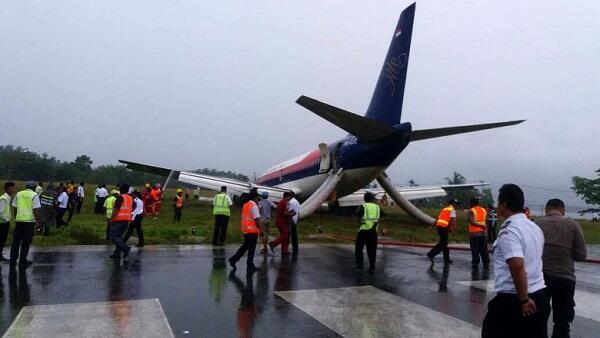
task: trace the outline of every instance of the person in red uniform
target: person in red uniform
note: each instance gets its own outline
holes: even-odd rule
[[[146,182],[144,189],[142,193],[142,200],[144,203],[144,216],[148,217],[152,215],[153,213],[154,203],[153,199],[151,195],[152,189],[150,184]]]
[[[291,198],[291,194],[289,192],[285,192],[281,201],[277,204],[276,213],[276,225],[280,233],[280,235],[274,240],[269,243],[269,247],[274,254],[274,248],[281,244],[282,255],[289,255],[289,231],[288,222],[290,215],[288,208],[288,203]]]
[[[154,205],[153,212],[153,216],[156,217],[159,215],[161,207],[162,201],[162,192],[160,183],[156,183],[155,187],[152,190],[151,194]]]

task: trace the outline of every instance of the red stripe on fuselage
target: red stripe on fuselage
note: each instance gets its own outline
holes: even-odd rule
[[[257,183],[260,184],[263,182],[271,180],[275,178],[297,172],[301,170],[311,166],[317,163],[320,159],[321,155],[320,151],[317,149],[312,151],[299,161],[279,169],[267,174],[261,176],[257,178]]]

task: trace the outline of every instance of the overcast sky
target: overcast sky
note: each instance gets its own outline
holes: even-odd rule
[[[89,154],[96,164],[115,163],[120,158],[183,169],[211,167],[253,174],[315,147],[319,142],[332,142],[346,133],[293,103],[301,93],[362,115],[368,104],[400,12],[413,1],[378,1],[376,6],[365,1],[294,1],[265,3],[253,1],[6,1],[0,10],[0,144],[15,144],[68,161],[80,154]],[[439,183],[456,169],[471,181],[484,180],[497,184],[510,181],[533,187],[557,188],[562,191],[531,191],[536,200],[568,193],[571,175],[592,176],[600,166],[597,147],[600,139],[600,1],[418,1],[402,118],[418,129],[519,119],[529,120],[520,126],[412,143],[388,170],[396,183],[405,183],[411,178],[422,184]]]

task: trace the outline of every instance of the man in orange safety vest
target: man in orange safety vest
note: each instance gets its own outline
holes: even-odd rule
[[[253,262],[254,254],[259,234],[260,234],[260,214],[257,202],[261,199],[256,190],[252,190],[248,196],[248,201],[243,205],[241,221],[241,232],[243,233],[244,239],[242,246],[238,250],[229,260],[231,267],[236,270],[236,264],[244,254],[248,250],[247,263],[247,272],[250,272],[256,269],[256,268]]]

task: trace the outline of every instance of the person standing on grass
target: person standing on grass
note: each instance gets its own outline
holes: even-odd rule
[[[131,249],[123,239],[123,235],[127,228],[131,220],[132,213],[134,209],[134,202],[132,196],[128,195],[129,185],[127,184],[121,184],[119,188],[120,190],[120,195],[116,198],[110,224],[110,238],[115,244],[115,248],[114,253],[109,257],[112,259],[121,259],[121,251],[123,254],[123,258],[127,257]]]
[[[56,225],[57,201],[58,195],[56,191],[53,183],[49,183],[46,190],[44,190],[40,196],[41,209],[40,210],[40,222],[42,227],[43,235],[45,236],[49,235],[50,228]]]
[[[80,183],[77,189],[76,211],[78,215],[79,213],[80,215],[85,195],[84,182],[80,182]]]
[[[43,188],[43,182],[38,182],[38,184],[36,188],[35,187],[35,191],[38,195],[42,195],[40,194],[42,193],[44,189]]]
[[[106,241],[109,241],[110,232],[110,224],[112,216],[114,206],[116,199],[119,195],[119,191],[117,190],[113,190],[109,193],[112,194],[108,197],[106,199],[103,206],[106,211],[105,215],[106,215],[107,222],[106,231]]]
[[[129,227],[126,234],[124,238],[125,244],[131,236],[135,228],[138,238],[138,243],[136,246],[141,249],[144,245],[144,237],[142,228],[142,224],[144,212],[143,200],[141,199],[141,195],[138,191],[134,191],[133,195],[134,199],[134,208],[132,213],[131,222],[129,223]]]
[[[184,201],[183,194],[183,190],[179,188],[176,192],[176,195],[173,201],[174,215],[174,222],[176,223],[180,223]]]
[[[75,187],[74,186],[68,194],[69,199],[68,200],[68,212],[67,223],[69,223],[70,224],[78,202],[78,197],[77,188]]]
[[[26,183],[26,189],[18,192],[12,202],[12,206],[16,209],[16,222],[13,234],[13,239],[10,256],[10,264],[13,266],[17,264],[17,258],[20,268],[28,268],[33,262],[27,259],[30,246],[33,239],[34,231],[35,226],[39,226],[39,211],[41,207],[39,196],[33,190],[36,186],[35,182],[31,181]]]
[[[579,224],[565,216],[565,206],[563,201],[559,199],[550,199],[545,206],[545,216],[534,221],[541,229],[544,235],[543,266],[544,279],[547,286],[546,291],[546,296],[552,302],[553,320],[554,325],[552,337],[570,337],[570,324],[573,320],[575,315],[575,304],[574,297],[576,281],[574,262],[586,260],[587,254],[584,235]]]
[[[261,193],[262,198],[258,203],[259,210],[261,221],[261,238],[263,246],[263,249],[261,250],[261,254],[265,255],[268,253],[267,246],[269,238],[270,228],[270,224],[272,209],[277,207],[272,201],[268,200],[269,194],[267,191]]]
[[[98,213],[102,215],[105,211],[103,206],[104,204],[105,199],[107,198],[109,194],[107,189],[106,188],[106,184],[103,183],[98,190],[97,194],[98,206]]]
[[[226,240],[227,228],[229,220],[230,214],[230,207],[233,203],[231,199],[227,193],[227,187],[222,185],[220,192],[214,196],[213,203],[213,214],[215,218],[213,234],[212,245],[215,246],[220,245],[224,245]]]
[[[59,228],[64,225],[68,225],[64,220],[64,216],[67,210],[68,206],[69,199],[66,190],[66,188],[62,187],[63,188],[59,188],[59,195],[57,199],[58,209],[57,207],[56,222],[56,227]]]
[[[14,182],[6,182],[4,185],[4,194],[0,196],[0,262],[6,262],[10,261],[3,256],[3,250],[6,242],[10,227],[11,215],[11,197],[15,194],[16,186]]]

